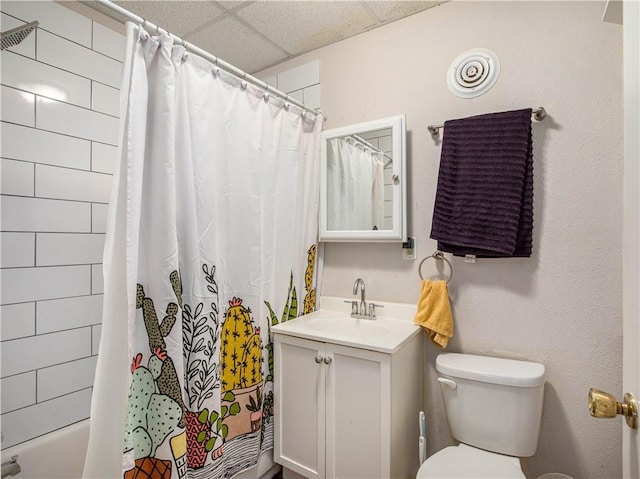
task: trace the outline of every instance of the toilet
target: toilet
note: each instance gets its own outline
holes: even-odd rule
[[[536,450],[539,436],[542,411],[545,367],[541,364],[531,362],[465,354],[450,353],[439,355],[435,361],[446,414],[452,435],[461,444],[442,449],[424,462],[417,472],[417,479],[463,478],[526,479],[518,458],[532,456]]]

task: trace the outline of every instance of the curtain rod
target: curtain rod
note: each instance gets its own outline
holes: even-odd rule
[[[540,107],[536,109],[532,109],[532,115],[535,120],[540,121],[544,119],[547,115],[546,111],[544,107]],[[427,129],[433,137],[439,135],[439,130],[443,128],[445,124],[440,124],[438,125],[428,125]]]
[[[234,75],[263,89],[267,92],[272,94],[314,115],[320,115],[326,120],[323,114],[306,106],[302,103],[290,97],[285,93],[269,85],[263,81],[230,64],[210,53],[192,44],[162,28],[154,24],[126,9],[108,0],[94,0],[94,2],[86,2],[85,4],[101,12],[106,14],[117,21],[121,21],[121,19],[108,13],[94,7],[91,5],[96,3],[108,9],[109,11],[117,13],[125,17],[150,33],[154,31],[157,33],[165,32],[176,41],[182,45],[187,51],[198,55]]]
[[[391,162],[393,161],[391,157],[384,152],[378,148],[375,147],[371,144],[357,135],[353,134],[354,135],[350,135],[346,138],[348,139],[350,138],[375,152],[380,153]],[[383,166],[388,166],[388,163]]]

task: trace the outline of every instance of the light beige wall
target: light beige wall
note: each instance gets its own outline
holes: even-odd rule
[[[399,244],[327,244],[323,295],[349,296],[355,277],[364,277],[370,299],[415,302],[419,293],[418,262],[436,249],[429,237],[440,149],[427,132],[426,125],[469,115],[544,105],[551,117],[535,125],[535,206],[534,253],[531,259],[480,260],[474,265],[454,258],[455,280],[451,286],[456,332],[448,350],[532,359],[546,364],[547,372],[543,425],[538,453],[524,465],[529,478],[555,470],[578,478],[621,477],[621,420],[594,420],[587,412],[587,391],[594,386],[621,395],[621,180],[622,168],[621,27],[600,21],[604,5],[600,2],[452,2],[315,51],[260,73],[266,76],[319,58],[321,65],[321,101],[330,128],[402,113],[407,115],[408,139],[409,233],[417,239],[417,261],[402,260]],[[470,100],[457,99],[447,89],[445,76],[450,63],[461,53],[477,46],[496,51],[503,67],[498,83],[486,95]],[[429,345],[425,405],[428,409],[430,454],[451,442],[434,376],[435,347]]]

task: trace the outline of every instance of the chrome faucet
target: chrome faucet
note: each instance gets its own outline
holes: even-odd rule
[[[357,313],[362,316],[367,316],[367,306],[365,296],[365,284],[363,278],[357,278],[354,284],[353,289],[353,295],[357,295],[359,286],[360,286],[360,301],[358,311]]]
[[[21,472],[21,468],[17,461],[18,457],[17,455],[13,455],[10,461],[3,462],[1,466],[1,477],[4,478],[10,476],[15,476]]]
[[[356,299],[349,301],[345,299],[345,303],[351,303],[351,317],[359,319],[376,319],[376,307],[385,307],[382,305],[371,303],[367,304],[365,294],[365,281],[361,278],[357,278],[353,287],[353,294],[355,297],[358,293],[359,288],[360,290],[360,299],[359,303]]]

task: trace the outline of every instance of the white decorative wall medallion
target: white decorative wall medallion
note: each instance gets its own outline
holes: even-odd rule
[[[466,52],[457,57],[451,65],[447,74],[447,80],[448,86],[452,93],[461,98],[473,98],[483,94],[493,87],[497,80],[500,72],[500,64],[496,54],[490,50],[482,48],[478,48]]]

